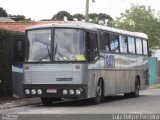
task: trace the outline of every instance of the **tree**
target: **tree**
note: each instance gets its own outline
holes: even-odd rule
[[[66,11],[61,11],[59,12],[52,17],[52,20],[56,20],[63,21],[65,16],[66,18],[67,16],[67,20],[72,21],[73,19],[72,15],[69,15],[71,14]]]
[[[7,10],[4,10],[1,6],[0,8],[0,17],[7,17],[8,15],[6,11]]]
[[[73,19],[77,19],[78,21],[82,21],[84,18],[83,14],[76,13],[78,14],[74,14],[73,17],[72,15]]]
[[[110,26],[112,26],[112,24],[113,18],[111,16],[104,13],[100,13],[99,12],[98,17],[99,24]]]
[[[95,23],[98,24],[98,14],[96,13],[90,13],[89,16],[89,20],[91,23]]]
[[[95,13],[91,13],[90,15],[89,13],[90,21],[93,23],[99,24],[103,25],[112,26],[112,24],[113,18],[110,16],[104,13],[98,13],[100,14]]]
[[[9,31],[0,29],[0,56],[1,54],[0,61],[0,80],[2,80],[2,84],[0,84],[0,96],[4,96],[11,95],[12,81],[11,63],[11,59],[12,53],[11,54],[12,46],[12,33]]]
[[[23,15],[10,15],[8,16],[12,18],[10,19],[13,19],[15,21],[31,21],[31,18],[27,18]]]
[[[150,5],[149,7],[143,6],[145,5],[132,4],[130,8],[130,9],[125,10],[125,11],[123,14],[122,12],[120,17],[116,19],[114,23],[115,27],[131,31],[141,32],[146,33],[149,37],[149,47],[153,49],[156,47],[160,47],[160,19],[156,17],[155,10],[151,9]]]

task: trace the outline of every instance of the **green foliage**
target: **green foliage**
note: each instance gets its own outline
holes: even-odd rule
[[[71,14],[66,11],[61,11],[59,12],[52,17],[52,21],[53,20],[63,21],[65,16],[66,17],[67,17],[68,20],[71,21],[73,20],[72,15],[69,15]]]
[[[12,17],[10,18],[16,21],[31,21],[31,18],[27,18],[23,15],[11,15],[6,12],[6,10],[4,10],[1,6],[0,9],[0,17]]]
[[[27,22],[31,21],[31,18],[27,18],[23,15],[9,15],[9,17],[10,17],[15,21],[20,21]]]
[[[121,16],[115,20],[114,25],[118,28],[127,30],[132,31],[141,32],[146,33],[149,37],[149,47],[153,49],[156,47],[160,47],[160,20],[157,16],[156,18],[155,10],[151,9],[150,5],[149,7],[143,6],[145,5],[132,4],[131,8],[124,11],[126,12],[122,13],[121,12]]]
[[[79,14],[75,14],[72,16],[74,20],[75,17],[78,21],[82,21],[84,18],[83,14],[81,14],[77,13]]]
[[[0,17],[7,17],[8,15],[6,11],[7,10],[4,10],[1,6],[0,8]]]
[[[98,13],[100,14],[95,13],[91,13],[90,15],[89,13],[90,21],[90,22],[103,25],[112,26],[112,24],[113,18],[110,16],[104,13]]]
[[[0,59],[0,79],[2,82],[0,85],[0,96],[4,96],[11,95],[12,88],[12,84],[11,77],[12,79],[11,75],[12,77],[11,70],[11,55],[12,57],[11,53],[12,39],[11,41],[12,33],[9,31],[0,29],[0,56],[1,54]]]
[[[112,26],[113,18],[110,16],[104,13],[98,13],[100,14],[95,13],[91,13],[90,15],[89,13],[90,22],[92,23],[99,24],[103,25]],[[78,14],[80,13],[72,15],[66,11],[61,11],[59,12],[53,16],[51,20],[54,20],[63,21],[65,16],[66,17],[67,17],[68,20],[71,21],[75,18],[79,21],[81,21],[85,19],[83,14]]]

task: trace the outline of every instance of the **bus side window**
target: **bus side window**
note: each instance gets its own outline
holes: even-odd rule
[[[110,48],[112,52],[119,52],[119,39],[118,35],[110,33],[109,36]]]
[[[148,55],[148,54],[147,41],[148,40],[143,40],[143,53],[144,55]]]
[[[136,39],[136,48],[137,54],[142,54],[142,40],[137,38]]]
[[[13,52],[12,61],[15,62],[23,62],[24,60],[24,34],[20,35],[14,35],[13,38],[14,38],[13,41]]]
[[[127,37],[121,35],[119,36],[120,48],[120,52],[125,53],[127,53]]]
[[[133,37],[128,37],[128,49],[129,53],[134,53],[135,55],[135,41]]]
[[[87,32],[86,36],[88,44],[88,48],[89,60],[91,61],[95,61],[98,57],[98,48],[97,37],[97,33],[93,32]]]
[[[109,51],[109,34],[105,32],[102,31],[99,33],[100,35],[99,41],[100,45],[100,50],[105,51]]]

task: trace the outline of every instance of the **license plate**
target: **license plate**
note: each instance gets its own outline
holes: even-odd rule
[[[47,93],[57,93],[57,89],[47,89]]]

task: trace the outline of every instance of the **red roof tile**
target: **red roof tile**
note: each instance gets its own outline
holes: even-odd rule
[[[0,29],[11,30],[11,31],[20,32],[25,32],[25,30],[27,27],[31,27],[37,25],[47,24],[56,23],[63,23],[63,21],[39,21],[37,22],[0,22]]]

